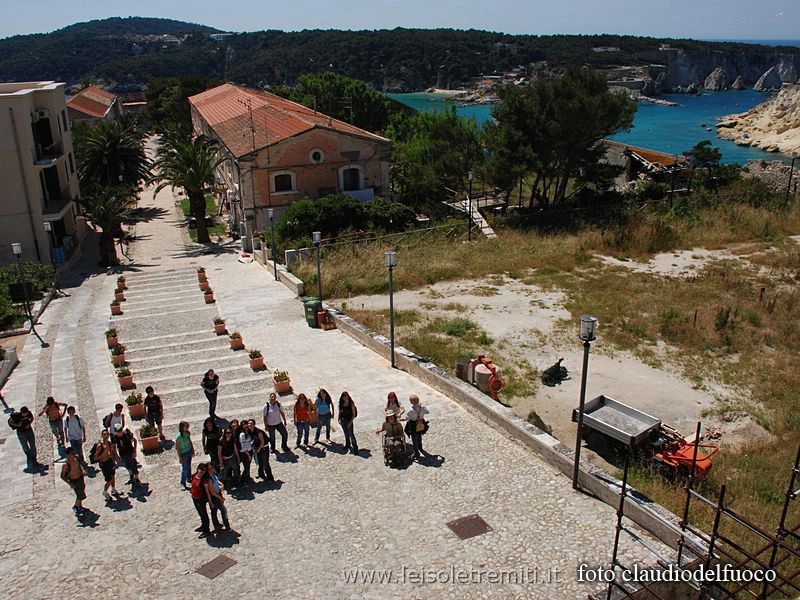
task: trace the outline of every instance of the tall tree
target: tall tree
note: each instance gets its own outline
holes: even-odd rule
[[[194,95],[221,84],[223,82],[213,77],[198,75],[175,77],[160,77],[152,79],[148,84],[147,95],[148,102],[147,113],[151,125],[156,131],[161,132],[178,127],[188,130],[192,128],[188,97]]]
[[[122,186],[132,190],[136,189],[140,181],[149,179],[150,173],[150,163],[145,154],[144,133],[131,118],[117,121],[104,122],[91,126],[76,126],[74,133],[75,154],[78,164],[78,172],[82,189],[87,192],[95,188],[105,188]]]
[[[511,172],[533,173],[534,177],[529,205],[536,201],[541,208],[548,208],[558,204],[588,185],[603,187],[609,184],[617,169],[601,162],[605,150],[600,140],[632,125],[636,105],[624,95],[608,91],[604,74],[584,68],[569,68],[562,77],[551,79],[538,79],[526,88],[506,86],[497,93],[502,102],[495,107],[493,115],[497,123],[493,132],[487,139],[491,155]],[[502,170],[502,165],[495,164],[493,168]]]
[[[218,155],[216,142],[203,135],[192,138],[189,133],[182,129],[170,129],[162,135],[163,144],[158,150],[154,166],[156,173],[150,181],[159,183],[155,193],[168,186],[182,188],[189,200],[191,213],[195,220],[197,229],[197,242],[202,243],[210,243],[206,222],[206,213],[205,190],[214,183],[216,168],[225,160]]]
[[[86,216],[93,227],[100,229],[99,241],[101,266],[113,266],[119,264],[115,246],[115,239],[120,233],[123,222],[131,218],[134,201],[127,188],[118,186],[114,187],[96,187],[84,193],[80,203]]]

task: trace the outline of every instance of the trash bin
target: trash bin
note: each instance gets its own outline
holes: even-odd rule
[[[319,328],[317,320],[317,312],[322,308],[322,304],[318,298],[314,297],[308,297],[303,300],[306,320],[309,327],[314,328]]]

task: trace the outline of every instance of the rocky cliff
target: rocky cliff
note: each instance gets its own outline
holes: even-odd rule
[[[779,151],[786,153],[800,151],[800,84],[785,87],[767,101],[744,113],[724,117],[717,126],[717,133],[720,138],[732,140],[739,145],[748,145],[771,151]]]

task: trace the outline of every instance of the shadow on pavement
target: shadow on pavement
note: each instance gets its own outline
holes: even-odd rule
[[[208,545],[215,548],[229,548],[239,544],[239,539],[242,535],[234,530],[229,531],[217,532],[206,537],[205,539]]]
[[[133,507],[128,497],[117,497],[114,499],[106,502],[106,506],[114,512],[124,512],[132,509]]]
[[[78,527],[94,528],[98,526],[99,514],[95,513],[89,509],[85,509],[81,516],[78,519]]]

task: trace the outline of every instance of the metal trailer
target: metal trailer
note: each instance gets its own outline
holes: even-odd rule
[[[633,450],[639,449],[643,446],[657,442],[660,436],[662,424],[661,420],[604,395],[601,395],[585,403],[584,411],[582,439],[588,439],[600,434]],[[578,422],[578,409],[574,409],[572,415],[572,422]]]

